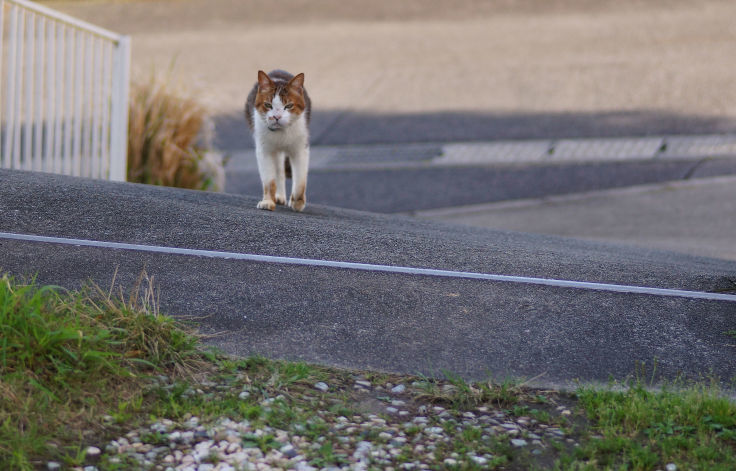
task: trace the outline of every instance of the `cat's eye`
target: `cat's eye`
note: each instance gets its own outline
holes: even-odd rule
[[[285,107],[286,110],[288,110],[292,109],[294,105],[292,103],[288,103]]]
[[[272,104],[270,103],[264,103],[264,107],[269,110],[272,109]]]

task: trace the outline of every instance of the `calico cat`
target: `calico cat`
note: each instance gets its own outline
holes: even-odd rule
[[[311,111],[311,101],[304,87],[304,74],[293,75],[281,70],[275,70],[267,74],[262,71],[258,71],[258,80],[249,94],[245,106],[245,117],[254,137],[258,167],[263,189],[263,198],[257,205],[257,209],[274,210],[276,204],[285,204],[285,178],[292,177],[292,187],[288,205],[295,211],[302,211],[306,203],[306,189],[309,160],[309,138],[308,127]]]

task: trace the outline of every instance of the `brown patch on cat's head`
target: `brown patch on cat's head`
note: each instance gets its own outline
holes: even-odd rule
[[[265,114],[269,110],[268,106],[273,100],[276,95],[280,96],[282,102],[285,106],[290,104],[294,106],[289,110],[291,114],[298,115],[305,111],[306,105],[304,86],[304,74],[300,73],[287,81],[279,75],[272,73],[273,77],[271,77],[263,71],[258,71],[258,77],[257,90],[254,102],[254,106],[260,113]]]
[[[266,73],[259,69],[258,74],[258,79],[254,105],[257,110],[262,113],[266,113],[268,111],[265,104],[272,102],[276,89],[276,85]]]
[[[282,98],[285,104],[289,103],[293,105],[291,112],[293,114],[298,115],[304,112],[306,105],[304,90],[304,73],[300,73],[293,77],[288,83],[285,88],[286,92]]]

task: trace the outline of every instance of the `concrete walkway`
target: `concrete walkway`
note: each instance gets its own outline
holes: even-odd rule
[[[694,135],[600,138],[512,140],[438,143],[432,142],[382,144],[374,145],[311,145],[310,169],[347,169],[416,168],[474,166],[512,166],[601,163],[612,162],[655,161],[662,162],[684,160],[714,159],[728,157],[736,157],[736,134]],[[227,171],[257,170],[254,148],[228,151]]]
[[[641,186],[587,193],[424,211],[415,213],[419,218],[490,228],[564,236],[665,250],[736,261],[736,177],[726,176]]]
[[[579,137],[720,133],[736,132],[736,83],[733,79],[733,53],[736,49],[736,2],[729,0],[665,0],[598,2],[579,0],[530,0],[487,2],[468,0],[445,2],[378,0],[363,3],[332,0],[297,2],[206,0],[104,1],[53,2],[55,8],[132,36],[134,75],[145,78],[154,70],[164,73],[175,63],[170,76],[192,90],[219,116],[222,149],[243,149],[251,141],[242,123],[243,103],[259,69],[281,68],[306,74],[306,86],[314,102],[313,144],[327,145]]]

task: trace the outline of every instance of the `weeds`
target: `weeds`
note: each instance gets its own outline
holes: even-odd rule
[[[582,388],[578,394],[581,407],[592,421],[596,432],[600,434],[600,439],[590,441],[574,453],[574,459],[566,458],[562,462],[571,469],[586,463],[595,467],[622,469],[655,469],[670,463],[676,464],[678,468],[718,470],[732,469],[736,460],[736,405],[720,395],[717,385],[696,386],[680,391],[665,389],[651,392],[639,383],[622,392]]]
[[[483,404],[493,404],[497,406],[507,406],[515,404],[522,395],[522,388],[516,383],[512,381],[506,381],[500,384],[495,384],[491,381],[476,383],[469,383],[451,372],[444,372],[447,382],[442,385],[436,379],[420,376],[419,386],[423,391],[422,398],[425,399],[448,404],[457,409],[467,409]]]
[[[33,467],[32,456],[59,455],[73,461],[73,443],[79,444],[80,436],[71,436],[63,430],[83,430],[82,441],[87,440],[103,427],[98,418],[104,415],[116,416],[120,422],[129,420],[142,408],[144,379],[153,372],[163,370],[172,375],[187,376],[201,363],[195,348],[196,338],[174,325],[172,319],[151,311],[152,299],[151,286],[138,285],[138,291],[126,302],[91,285],[78,292],[70,292],[58,287],[36,285],[34,281],[23,283],[4,274],[0,279],[0,432],[0,469],[29,469]]]
[[[222,158],[210,151],[211,147],[213,123],[205,108],[188,92],[181,87],[173,86],[170,80],[152,74],[148,81],[135,83],[131,87],[129,114],[128,168],[127,173],[128,181],[193,189],[219,191],[224,190],[224,172]]]
[[[472,383],[448,372],[445,380],[384,373],[358,372],[256,357],[236,359],[197,350],[197,338],[158,312],[152,280],[143,274],[127,298],[90,286],[76,292],[0,276],[0,469],[28,470],[42,467],[45,460],[54,459],[70,467],[86,465],[85,449],[90,443],[102,447],[106,439],[160,417],[183,423],[196,416],[199,423],[212,424],[223,418],[249,422],[250,432],[241,435],[242,445],[267,454],[284,446],[278,434],[294,434],[312,445],[299,451],[312,466],[338,466],[350,464],[356,441],[366,441],[392,448],[395,465],[421,460],[451,469],[663,469],[670,463],[681,469],[733,470],[736,466],[736,404],[721,396],[716,384],[680,389],[648,390],[639,382],[624,390],[581,388],[575,397],[549,391],[530,390],[517,381]],[[147,426],[140,428],[143,443],[164,447],[169,443],[167,434]],[[102,469],[139,469],[139,465],[123,456],[115,463],[101,456]],[[388,414],[388,404],[399,401],[406,417]],[[509,442],[512,436],[530,441],[529,446],[521,449]],[[356,380],[370,378],[371,389],[356,388]],[[316,382],[330,384],[327,392],[315,389]],[[402,393],[389,392],[397,384],[407,385]],[[216,463],[222,456],[213,453],[207,460]],[[432,443],[431,458],[429,449],[418,449],[421,444]],[[443,440],[427,438],[441,430]],[[404,431],[403,441],[396,441],[398,429]],[[386,423],[379,431],[374,421]],[[513,433],[503,427],[510,421]]]

